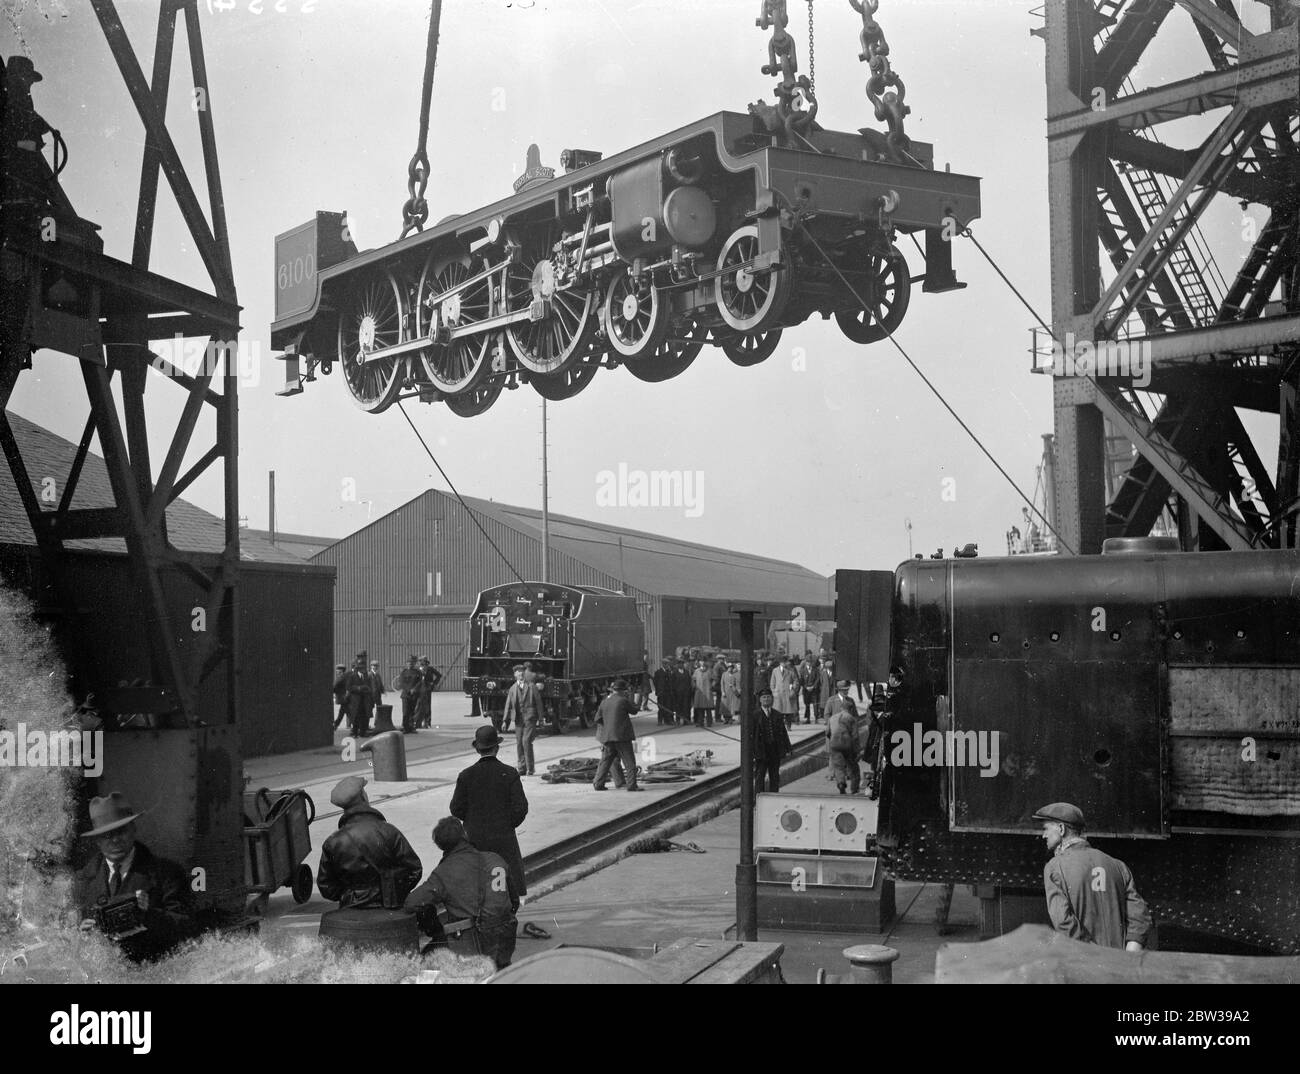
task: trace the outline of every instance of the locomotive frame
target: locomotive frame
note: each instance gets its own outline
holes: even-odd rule
[[[530,660],[545,677],[542,688],[547,720],[559,734],[566,719],[577,719],[584,728],[613,681],[622,678],[638,683],[643,675],[644,626],[637,612],[635,597],[599,587],[524,581],[496,586],[480,592],[468,623],[469,639],[466,675],[462,685],[467,696],[477,699],[487,715],[500,713],[513,680],[513,666]]]
[[[905,676],[885,715],[879,841],[889,869],[899,879],[982,885],[1042,895],[1043,849],[1032,814],[1050,801],[1072,801],[1084,810],[1088,837],[1126,861],[1158,920],[1282,953],[1300,952],[1300,724],[1296,715],[1300,701],[1300,553],[1292,551],[1153,553],[1151,539],[1117,540],[1101,556],[909,561],[896,571],[892,616],[892,659]],[[985,778],[971,764],[959,765],[955,743],[939,765],[892,764],[894,735],[919,731],[999,736],[1000,778]]]
[[[760,115],[720,112],[602,161],[597,154],[569,149],[561,156],[568,173],[556,178],[532,154],[515,195],[377,249],[356,254],[341,216],[318,212],[315,222],[277,237],[277,307],[271,342],[289,364],[289,395],[299,390],[298,362],[307,360],[307,380],[338,365],[358,407],[378,414],[403,397],[443,403],[462,417],[486,411],[504,388],[529,383],[546,399],[565,399],[584,389],[600,368],[623,366],[640,381],[659,382],[683,373],[709,341],[741,367],[760,363],[775,350],[782,330],[819,312],[858,344],[882,340],[903,321],[915,281],[929,293],[961,288],[952,270],[951,239],[980,210],[979,178],[933,169],[933,147],[911,141],[904,162],[879,133],[812,129],[796,143],[769,131]],[[915,277],[894,240],[923,231],[926,271]]]

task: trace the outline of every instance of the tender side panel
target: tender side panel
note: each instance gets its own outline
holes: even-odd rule
[[[1164,835],[1161,786],[1161,691],[1152,608],[1156,602],[1156,573],[1125,570],[1124,565],[1096,557],[1090,563],[978,564],[953,572],[952,647],[954,686],[951,704],[954,743],[945,757],[952,786],[950,820],[954,830],[1032,832],[1034,811],[1049,801],[1070,801],[1083,808],[1091,833],[1150,837]]]

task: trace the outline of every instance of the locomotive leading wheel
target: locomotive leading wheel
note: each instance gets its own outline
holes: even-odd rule
[[[652,355],[663,340],[669,328],[669,304],[667,297],[654,286],[653,280],[646,280],[643,286],[639,286],[627,272],[615,274],[607,290],[604,305],[604,318],[611,348],[625,359],[635,360]]]
[[[870,310],[860,308],[835,313],[835,319],[845,336],[855,343],[866,344],[880,341],[897,329],[905,316],[910,300],[911,280],[907,262],[896,246],[891,246],[889,256],[869,255],[867,267],[868,289],[862,296]]]
[[[427,337],[436,318],[449,327],[470,325],[490,316],[490,283],[485,279],[446,298],[440,298],[461,283],[481,271],[481,265],[466,258],[436,260],[431,257],[425,266],[420,279],[415,312],[415,329],[417,337]],[[457,340],[447,345],[436,345],[420,350],[419,356],[426,378],[439,390],[448,394],[466,392],[477,386],[490,369],[492,333],[481,333]]]
[[[512,349],[521,366],[533,373],[548,375],[560,374],[584,352],[593,323],[596,298],[592,291],[560,290],[550,242],[538,240],[529,244],[521,260],[508,268],[506,301],[509,312],[534,309],[539,319],[520,320],[506,329],[506,334]]]
[[[745,266],[759,255],[758,228],[751,224],[735,231],[721,249],[717,264],[718,275],[715,279],[715,302],[724,321],[733,329],[742,333],[757,332],[769,326],[781,315],[792,289],[789,269],[766,269],[755,271]]]
[[[357,406],[369,413],[379,413],[389,408],[396,399],[406,375],[407,359],[402,357],[366,362],[366,356],[376,350],[396,345],[405,340],[407,322],[404,295],[390,272],[379,272],[364,280],[344,297],[340,310],[338,336],[338,352],[347,386]]]
[[[675,377],[688,368],[698,355],[708,334],[694,318],[689,318],[671,327],[668,334],[651,355],[644,360],[629,362],[624,368],[635,377],[643,382],[658,383]]]

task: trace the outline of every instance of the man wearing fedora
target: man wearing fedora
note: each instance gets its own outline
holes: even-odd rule
[[[613,681],[609,695],[601,702],[595,717],[596,739],[602,746],[602,755],[593,780],[593,790],[605,791],[605,781],[614,767],[620,765],[625,775],[627,791],[634,792],[642,790],[637,783],[637,768],[633,743],[636,737],[632,721],[632,708],[627,696],[628,684],[624,679]]]
[[[494,726],[486,724],[477,729],[472,742],[480,760],[459,773],[449,809],[450,814],[463,822],[468,841],[480,851],[498,854],[506,863],[509,871],[513,906],[517,909],[520,896],[526,894],[522,857],[515,831],[522,824],[528,813],[528,803],[518,771],[496,758],[502,739]]]
[[[1052,803],[1037,811],[1032,818],[1042,823],[1042,837],[1053,856],[1044,867],[1044,880],[1049,914],[1055,930],[1080,941],[1128,951],[1142,951],[1151,928],[1151,917],[1146,904],[1136,889],[1132,875],[1126,864],[1092,847],[1082,836],[1085,817],[1079,808],[1069,803]]]
[[[398,909],[420,880],[423,864],[402,833],[370,805],[364,787],[367,781],[363,776],[347,776],[335,786],[330,797],[331,803],[343,809],[337,828],[323,843],[317,878],[318,889],[326,899],[339,902],[341,908],[377,908]]]
[[[124,954],[135,961],[153,960],[195,932],[186,875],[178,864],[153,854],[146,845],[138,841],[136,822],[138,817],[122,794],[113,791],[109,796],[92,798],[89,805],[91,828],[80,837],[94,842],[98,853],[76,875],[74,893],[83,931],[95,928],[95,909],[133,894],[139,913],[139,931],[116,940]]]

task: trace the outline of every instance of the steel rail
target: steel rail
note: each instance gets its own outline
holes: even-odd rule
[[[669,794],[642,807],[523,857],[526,883],[533,886],[609,849],[643,834],[665,821],[680,815],[710,799],[739,787],[741,773],[738,767],[709,778],[697,779],[680,791]],[[813,736],[794,746],[788,757],[804,757],[824,747],[824,736]]]

